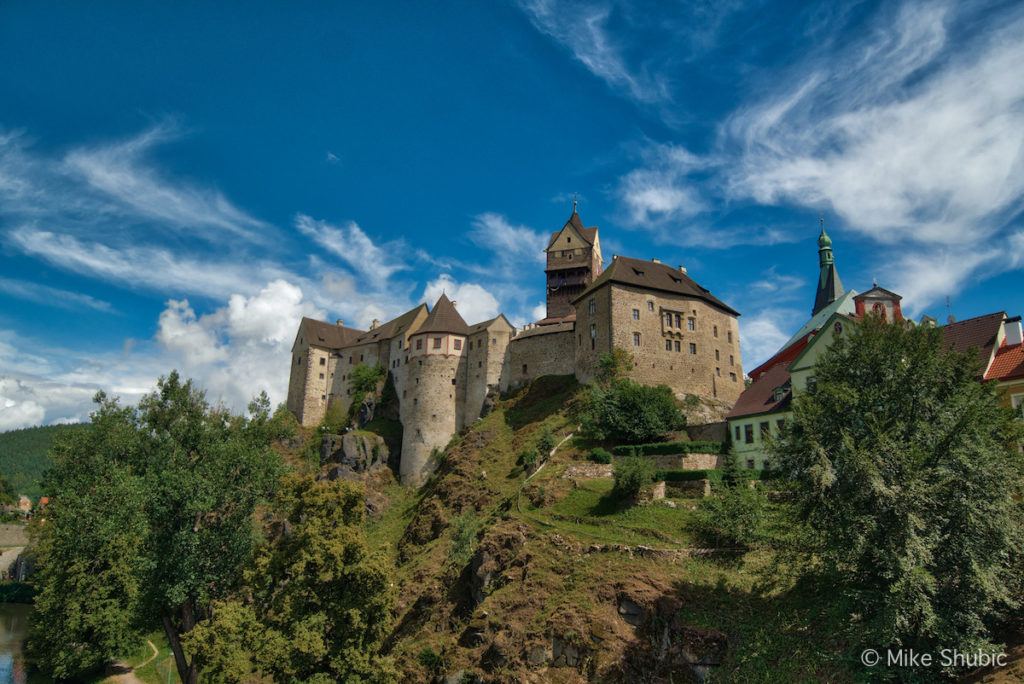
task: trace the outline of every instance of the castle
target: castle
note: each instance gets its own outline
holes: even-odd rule
[[[361,364],[386,368],[397,395],[403,434],[399,474],[404,483],[419,484],[434,468],[430,454],[446,445],[452,436],[481,416],[488,394],[502,392],[545,375],[574,375],[582,383],[594,377],[600,357],[618,346],[631,352],[635,361],[629,377],[644,384],[666,384],[680,397],[692,395],[733,405],[744,389],[736,312],[688,276],[686,268],[669,266],[655,259],[649,261],[617,256],[604,269],[597,227],[584,227],[574,204],[571,216],[550,238],[546,250],[547,317],[518,331],[504,315],[469,326],[444,293],[430,310],[424,303],[383,324],[375,320],[366,331],[303,317],[293,344],[287,406],[305,427],[320,423],[329,404],[338,403],[345,411],[352,399],[352,371]]]

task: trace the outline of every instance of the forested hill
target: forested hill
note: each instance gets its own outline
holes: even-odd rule
[[[9,482],[15,493],[24,494],[35,500],[44,493],[41,488],[41,478],[43,473],[50,464],[48,452],[57,436],[67,430],[81,429],[81,425],[55,425],[29,428],[0,433],[0,475]]]

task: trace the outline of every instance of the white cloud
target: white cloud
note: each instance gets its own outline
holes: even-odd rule
[[[305,214],[298,214],[295,218],[295,227],[303,234],[331,253],[339,257],[351,268],[360,275],[367,284],[376,289],[381,288],[395,273],[409,268],[398,256],[405,251],[401,243],[390,243],[379,247],[353,220],[344,225],[334,225],[322,220],[317,220]]]
[[[695,184],[689,182],[689,175],[708,166],[708,162],[678,145],[652,144],[643,151],[644,164],[628,173],[620,179],[617,193],[626,208],[629,221],[634,225],[644,227],[658,226],[666,222],[687,219],[708,209],[708,205],[702,200]]]
[[[801,312],[789,309],[766,308],[752,316],[745,316],[740,319],[740,339],[745,371],[749,372],[775,354],[789,338],[801,319]]]
[[[473,217],[472,228],[469,234],[471,241],[479,248],[490,250],[494,261],[505,269],[511,269],[520,274],[527,269],[533,269],[545,263],[544,249],[547,245],[547,236],[526,226],[512,224],[504,215],[493,212],[485,212]]]
[[[520,0],[519,5],[536,29],[564,46],[592,73],[613,88],[642,103],[657,103],[670,99],[670,91],[664,79],[629,67],[620,46],[616,44],[608,29],[612,8],[611,3],[592,3],[561,0]]]
[[[23,252],[70,271],[132,287],[139,287],[163,292],[200,294],[221,299],[235,292],[255,292],[259,287],[260,277],[293,277],[272,263],[246,263],[235,260],[215,262],[179,256],[168,248],[151,246],[113,247],[94,242],[85,242],[71,235],[54,233],[25,226],[12,231],[9,236],[12,243]]]
[[[0,377],[0,432],[38,425],[42,424],[45,413],[45,409],[33,399],[25,397],[29,394],[23,385],[11,378]]]
[[[65,309],[78,309],[82,307],[108,313],[115,312],[110,303],[84,294],[69,291],[31,282],[0,277],[0,294],[21,299],[35,303]]]
[[[833,210],[847,228],[885,245],[900,245],[907,258],[888,259],[890,272],[898,275],[902,266],[910,269],[901,286],[918,307],[954,290],[970,278],[984,277],[989,271],[991,244],[1006,240],[1007,231],[1024,206],[1024,80],[1016,76],[1024,57],[1022,12],[992,16],[992,25],[965,44],[948,45],[947,34],[962,7],[940,2],[908,2],[892,16],[883,15],[865,40],[852,43],[838,54],[817,54],[759,103],[738,111],[723,128],[723,153],[739,155],[727,175],[730,195],[769,204],[790,203]]]
[[[153,127],[132,138],[104,145],[74,149],[65,156],[64,164],[69,173],[82,179],[102,196],[124,211],[192,231],[201,236],[208,235],[208,228],[219,229],[248,240],[257,239],[260,231],[269,227],[236,207],[216,189],[205,188],[183,181],[166,179],[146,158],[155,146],[177,137],[175,127],[165,124]]]
[[[436,279],[426,284],[422,299],[432,306],[443,293],[456,303],[457,310],[467,323],[473,324],[494,318],[499,312],[498,300],[488,290],[476,283],[458,283],[449,274],[442,274]]]

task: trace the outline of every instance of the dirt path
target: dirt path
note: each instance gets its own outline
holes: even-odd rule
[[[147,643],[152,652],[149,658],[133,667],[125,662],[121,662],[115,663],[114,668],[117,673],[105,679],[101,684],[144,684],[144,682],[135,675],[133,670],[144,667],[154,660],[159,654],[159,651],[152,641],[147,639]]]

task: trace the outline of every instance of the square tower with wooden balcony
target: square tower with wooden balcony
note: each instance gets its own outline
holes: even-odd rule
[[[546,318],[539,323],[554,323],[573,320],[575,316],[573,301],[602,273],[602,260],[597,227],[584,227],[574,203],[572,214],[560,230],[553,233],[546,249]]]

